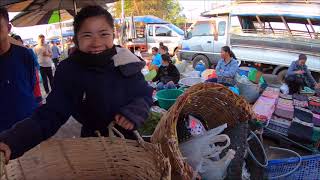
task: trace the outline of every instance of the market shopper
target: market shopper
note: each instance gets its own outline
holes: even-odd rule
[[[38,61],[40,65],[40,71],[43,83],[44,88],[46,93],[49,94],[50,90],[49,87],[49,83],[52,90],[53,86],[53,81],[52,62],[52,58],[51,60],[52,55],[52,51],[49,45],[45,43],[45,36],[41,34],[41,35],[38,36],[38,43],[36,47],[35,46],[34,51],[38,58]]]
[[[308,57],[304,54],[300,54],[298,60],[292,62],[287,72],[286,79],[285,77],[285,81],[289,88],[289,94],[292,94],[297,93],[305,86],[307,86],[313,89],[316,88],[318,88],[319,85],[315,80],[311,73],[306,64],[307,58]]]
[[[128,138],[133,137],[132,130],[140,126],[148,116],[150,107],[152,103],[152,89],[144,79],[141,70],[146,64],[138,58],[127,49],[113,46],[113,30],[114,26],[111,14],[100,6],[89,6],[82,9],[76,16],[74,20],[75,41],[77,48],[73,55],[60,63],[54,77],[54,86],[47,98],[47,103],[36,110],[34,114],[29,118],[22,121],[10,129],[0,134],[0,150],[5,152],[6,160],[17,158],[25,152],[38,144],[54,135],[57,131],[68,119],[71,115],[77,119],[82,125],[81,137],[87,137],[96,136],[97,129],[104,136],[108,136],[107,127],[110,122],[114,121],[119,125],[115,127]]]
[[[36,77],[36,67],[34,58],[27,48],[23,47],[22,44],[18,45],[11,42],[15,41],[19,42],[8,35],[11,29],[11,25],[9,23],[9,17],[8,13],[6,9],[0,6],[0,132],[10,128],[16,123],[30,116],[38,105],[34,96],[34,89]]]
[[[38,62],[37,57],[32,49],[26,46],[24,46],[28,49],[29,53],[32,55],[34,62],[35,68],[35,75],[36,77],[34,87],[34,95],[38,104],[41,105],[42,105],[42,97],[40,85],[40,79],[39,75],[40,67]],[[23,42],[22,38],[18,35],[12,35],[11,37],[16,40],[18,44],[15,45],[23,46]]]
[[[237,72],[239,68],[237,60],[235,55],[228,46],[225,46],[221,48],[221,57],[222,59],[218,61],[218,63],[216,67],[216,70],[217,78],[208,79],[207,82],[215,82],[230,85],[234,85],[235,83],[235,77]]]
[[[59,63],[59,59],[61,54],[59,49],[54,41],[51,41],[51,46],[52,56],[52,60],[55,66],[56,69]]]
[[[159,54],[159,49],[157,47],[153,47],[152,50],[152,56],[153,54],[152,58],[151,67],[150,69],[158,69],[162,64],[162,60],[160,52]]]
[[[169,55],[165,54],[163,54],[162,56],[161,54],[162,60],[162,64],[159,69],[157,73],[157,75],[153,80],[153,82],[157,82],[158,80],[157,89],[157,90],[168,89],[172,89],[176,88],[176,85],[180,79],[180,74],[178,70],[174,64],[172,64],[171,60]]]

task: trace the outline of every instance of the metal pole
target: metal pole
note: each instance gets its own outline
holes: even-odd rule
[[[308,18],[307,20],[310,26],[312,31],[313,31],[315,39],[317,39],[316,32],[310,19]]]
[[[73,0],[74,10],[74,14],[77,15],[77,11],[76,0]]]
[[[124,33],[123,35],[124,31],[123,33],[125,22],[125,16],[124,7],[125,3],[124,0],[121,0],[121,26],[120,37],[120,41],[119,41],[121,46],[125,45],[124,44],[124,37],[123,39]]]
[[[124,0],[121,0],[121,13],[122,11],[121,16],[121,17],[123,21],[125,16],[124,7]]]
[[[282,21],[285,25],[287,30],[288,30],[290,36],[292,37],[293,36],[291,30],[284,17],[282,16],[280,16],[282,20]]]

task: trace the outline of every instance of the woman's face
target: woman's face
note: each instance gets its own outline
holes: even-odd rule
[[[88,18],[83,22],[77,35],[78,45],[79,49],[83,52],[93,54],[97,54],[102,52],[107,49],[112,48],[113,44],[113,29],[107,22],[105,17],[101,16],[94,16],[96,17],[92,17]]]
[[[222,59],[226,59],[228,55],[227,51],[226,53],[222,48],[221,50],[221,54],[220,55]]]

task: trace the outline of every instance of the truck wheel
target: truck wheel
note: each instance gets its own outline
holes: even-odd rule
[[[211,67],[210,66],[209,60],[206,56],[202,55],[197,55],[197,56],[193,58],[193,67],[194,69],[197,65],[197,64],[201,63],[204,64],[207,69]]]
[[[285,70],[282,70],[277,74],[277,78],[279,82],[284,83],[285,81],[285,77],[287,73],[287,69],[283,69]]]

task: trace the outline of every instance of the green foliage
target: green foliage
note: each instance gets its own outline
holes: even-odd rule
[[[183,10],[178,1],[179,0],[147,0],[149,1],[143,0],[125,0],[124,11],[125,9],[125,16],[132,16],[151,15],[167,20],[167,21],[177,25],[181,25],[185,23],[186,19],[185,15],[181,14],[182,10]],[[121,1],[115,2],[114,13],[116,17],[121,17]]]

